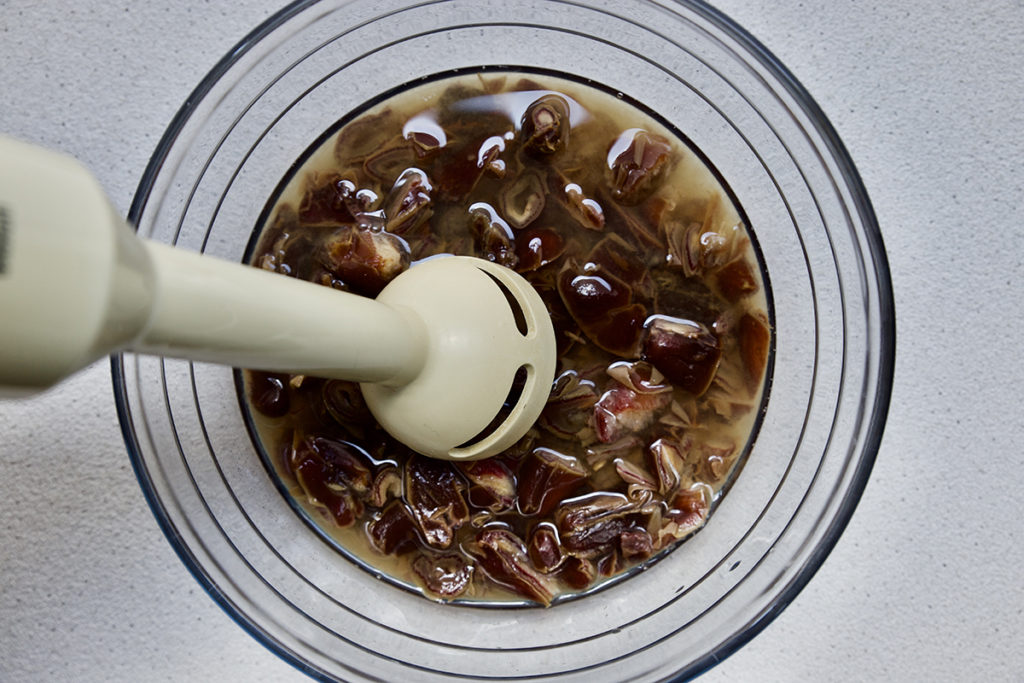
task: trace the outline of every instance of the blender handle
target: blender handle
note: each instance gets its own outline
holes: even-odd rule
[[[255,268],[140,239],[115,212],[96,179],[72,158],[0,135],[0,396],[17,396],[44,389],[113,351],[129,350],[272,371],[284,371],[399,385],[412,379],[423,365],[427,342],[423,324],[414,312]]]
[[[128,346],[132,351],[272,371],[280,371],[398,386],[416,377],[423,364],[427,342],[423,324],[415,313],[380,303],[375,300],[274,273],[150,241],[143,241],[154,272],[154,304],[145,330]]]

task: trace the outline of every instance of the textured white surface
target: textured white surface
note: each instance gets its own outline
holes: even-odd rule
[[[871,195],[887,244],[895,290],[898,326],[896,381],[886,435],[870,485],[848,529],[818,574],[785,612],[746,647],[703,677],[702,681],[1019,680],[1024,668],[1024,469],[1019,458],[1024,435],[1018,391],[1024,380],[1019,351],[1024,325],[1017,284],[1024,278],[1024,106],[1024,6],[1017,0],[973,4],[920,0],[880,3],[822,0],[799,2],[720,0],[717,4],[776,53],[819,102],[845,142]],[[261,647],[226,616],[195,583],[155,525],[127,461],[113,406],[107,362],[100,363],[55,390],[30,401],[0,405],[0,681],[300,681],[306,678]],[[125,213],[146,161],[176,109],[211,66],[247,31],[278,7],[271,1],[157,3],[41,0],[0,0],[0,131],[72,153],[94,169],[118,208]]]

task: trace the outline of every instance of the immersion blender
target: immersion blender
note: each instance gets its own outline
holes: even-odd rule
[[[386,430],[415,451],[434,457],[468,460],[491,456],[514,444],[536,420],[548,397],[555,366],[555,338],[549,314],[537,292],[516,272],[481,259],[451,256],[425,260],[396,277],[375,300],[139,238],[113,208],[95,178],[72,158],[0,135],[0,396],[18,396],[44,389],[106,355],[124,350],[269,371],[299,373],[360,382],[368,407]],[[513,407],[506,405],[518,370],[525,369],[526,381]],[[509,414],[495,427],[489,428],[504,408]]]

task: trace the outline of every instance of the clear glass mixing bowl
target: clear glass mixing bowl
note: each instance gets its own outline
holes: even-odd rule
[[[294,3],[256,29],[212,70],[177,114],[150,162],[129,215],[143,237],[239,261],[269,195],[304,149],[348,111],[392,88],[431,74],[490,65],[525,66],[589,78],[641,101],[686,134],[716,166],[744,208],[762,251],[774,301],[775,343],[770,392],[758,438],[741,474],[703,530],[651,568],[590,596],[545,608],[479,608],[435,604],[358,569],[308,528],[267,474],[246,429],[231,368],[126,354],[112,359],[116,401],[130,457],[154,514],[181,558],[215,600],[258,640],[300,669],[321,678],[396,680],[478,679],[653,680],[693,676],[721,660],[755,635],[795,597],[833,547],[860,497],[879,445],[891,389],[895,335],[892,294],[883,246],[868,197],[840,140],[806,92],[773,56],[727,17],[698,2],[507,0],[498,3],[461,0],[329,0]]]

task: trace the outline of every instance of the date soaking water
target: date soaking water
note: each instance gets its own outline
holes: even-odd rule
[[[490,69],[477,73],[439,75],[382,97],[341,120],[299,158],[266,206],[249,250],[252,266],[372,298],[416,261],[450,254],[480,257],[513,269],[527,278],[543,298],[554,323],[558,346],[557,374],[541,417],[518,444],[489,459],[457,463],[420,456],[391,438],[371,417],[354,382],[244,370],[239,389],[253,438],[283,493],[324,539],[364,569],[434,600],[487,604],[551,605],[623,578],[680,545],[703,526],[749,452],[767,393],[772,341],[769,290],[752,233],[723,179],[687,138],[620,93],[546,72]]]

